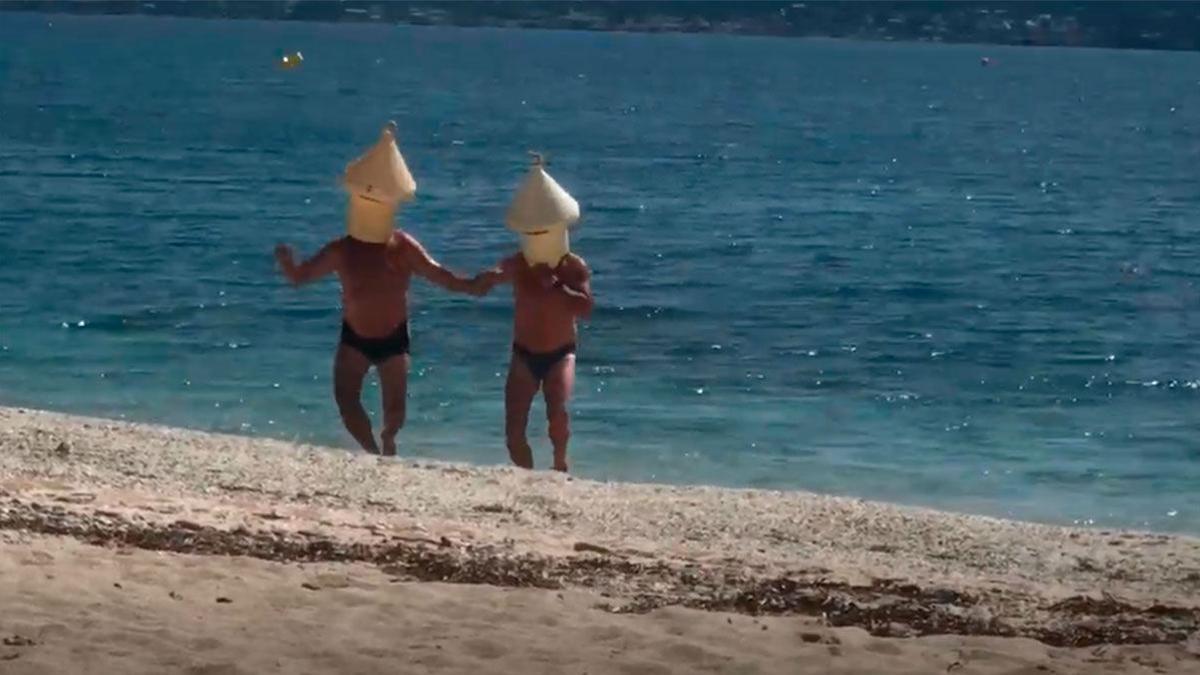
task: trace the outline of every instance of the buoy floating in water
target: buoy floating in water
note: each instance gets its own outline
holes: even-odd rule
[[[301,52],[297,51],[283,56],[280,60],[280,66],[284,69],[292,69],[300,66],[303,61],[303,57]]]

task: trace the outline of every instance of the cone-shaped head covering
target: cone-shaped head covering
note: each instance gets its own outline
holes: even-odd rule
[[[397,125],[393,122],[388,122],[383,129],[378,140],[370,149],[347,166],[342,181],[344,188],[354,196],[380,203],[394,206],[411,200],[416,194],[416,183],[399,151],[395,139]]]
[[[523,255],[530,265],[544,264],[556,267],[570,251],[568,228],[576,223],[581,215],[579,205],[558,183],[545,172],[543,159],[535,154],[534,164],[516,194],[506,216],[507,226],[520,234]]]
[[[535,155],[534,163],[516,194],[506,214],[506,222],[509,228],[520,233],[528,233],[554,229],[565,229],[576,223],[580,217],[580,209],[578,204],[544,169],[544,162],[540,156]]]

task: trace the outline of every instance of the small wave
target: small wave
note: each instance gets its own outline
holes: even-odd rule
[[[645,206],[638,204],[616,204],[612,203],[602,204],[596,204],[588,203],[584,205],[584,211],[588,213],[609,213],[618,214],[639,213],[644,211]]]
[[[88,319],[88,326],[93,330],[104,332],[152,332],[171,329],[184,319],[195,315],[195,308],[182,306],[173,308],[148,308],[131,312],[116,312],[100,314]]]
[[[1200,390],[1200,380],[1165,380],[1152,379],[1148,380],[1125,380],[1122,384],[1132,387],[1159,389],[1169,390],[1169,389],[1192,390],[1190,391]]]
[[[680,308],[650,305],[610,306],[600,305],[593,311],[593,316],[600,318],[609,318],[627,320],[648,319],[669,321],[676,320],[696,319],[705,317],[708,313]]]

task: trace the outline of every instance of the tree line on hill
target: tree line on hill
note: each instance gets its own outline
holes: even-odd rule
[[[972,0],[957,2],[868,0],[860,2],[807,1],[803,2],[756,2],[709,0],[656,0],[632,2],[616,0],[549,0],[534,2],[513,2],[501,0],[254,0],[0,0],[0,10],[64,13],[337,22],[378,22],[425,25],[492,26],[611,31],[664,32],[704,32],[803,37],[832,37],[880,40],[1186,50],[1200,49],[1200,3],[1145,0],[1120,2],[1047,0],[1024,2]]]

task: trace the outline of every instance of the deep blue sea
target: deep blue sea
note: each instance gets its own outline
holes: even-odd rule
[[[351,447],[331,403],[330,363],[340,324],[336,281],[294,291],[278,279],[270,252],[278,240],[311,252],[345,228],[337,175],[394,118],[420,194],[400,219],[444,263],[471,274],[516,248],[501,219],[533,148],[548,153],[551,173],[579,199],[585,214],[572,243],[593,267],[598,309],[582,329],[572,468],[587,478],[800,489],[1054,522],[1200,533],[1200,54],[840,42],[723,37],[0,14],[0,403]],[[417,282],[413,294],[414,366],[403,454],[491,464],[504,462],[501,397],[510,339],[510,295],[462,298]],[[531,428],[540,467],[550,461],[539,402]],[[276,57],[294,49],[305,54],[302,68],[280,71]]]

